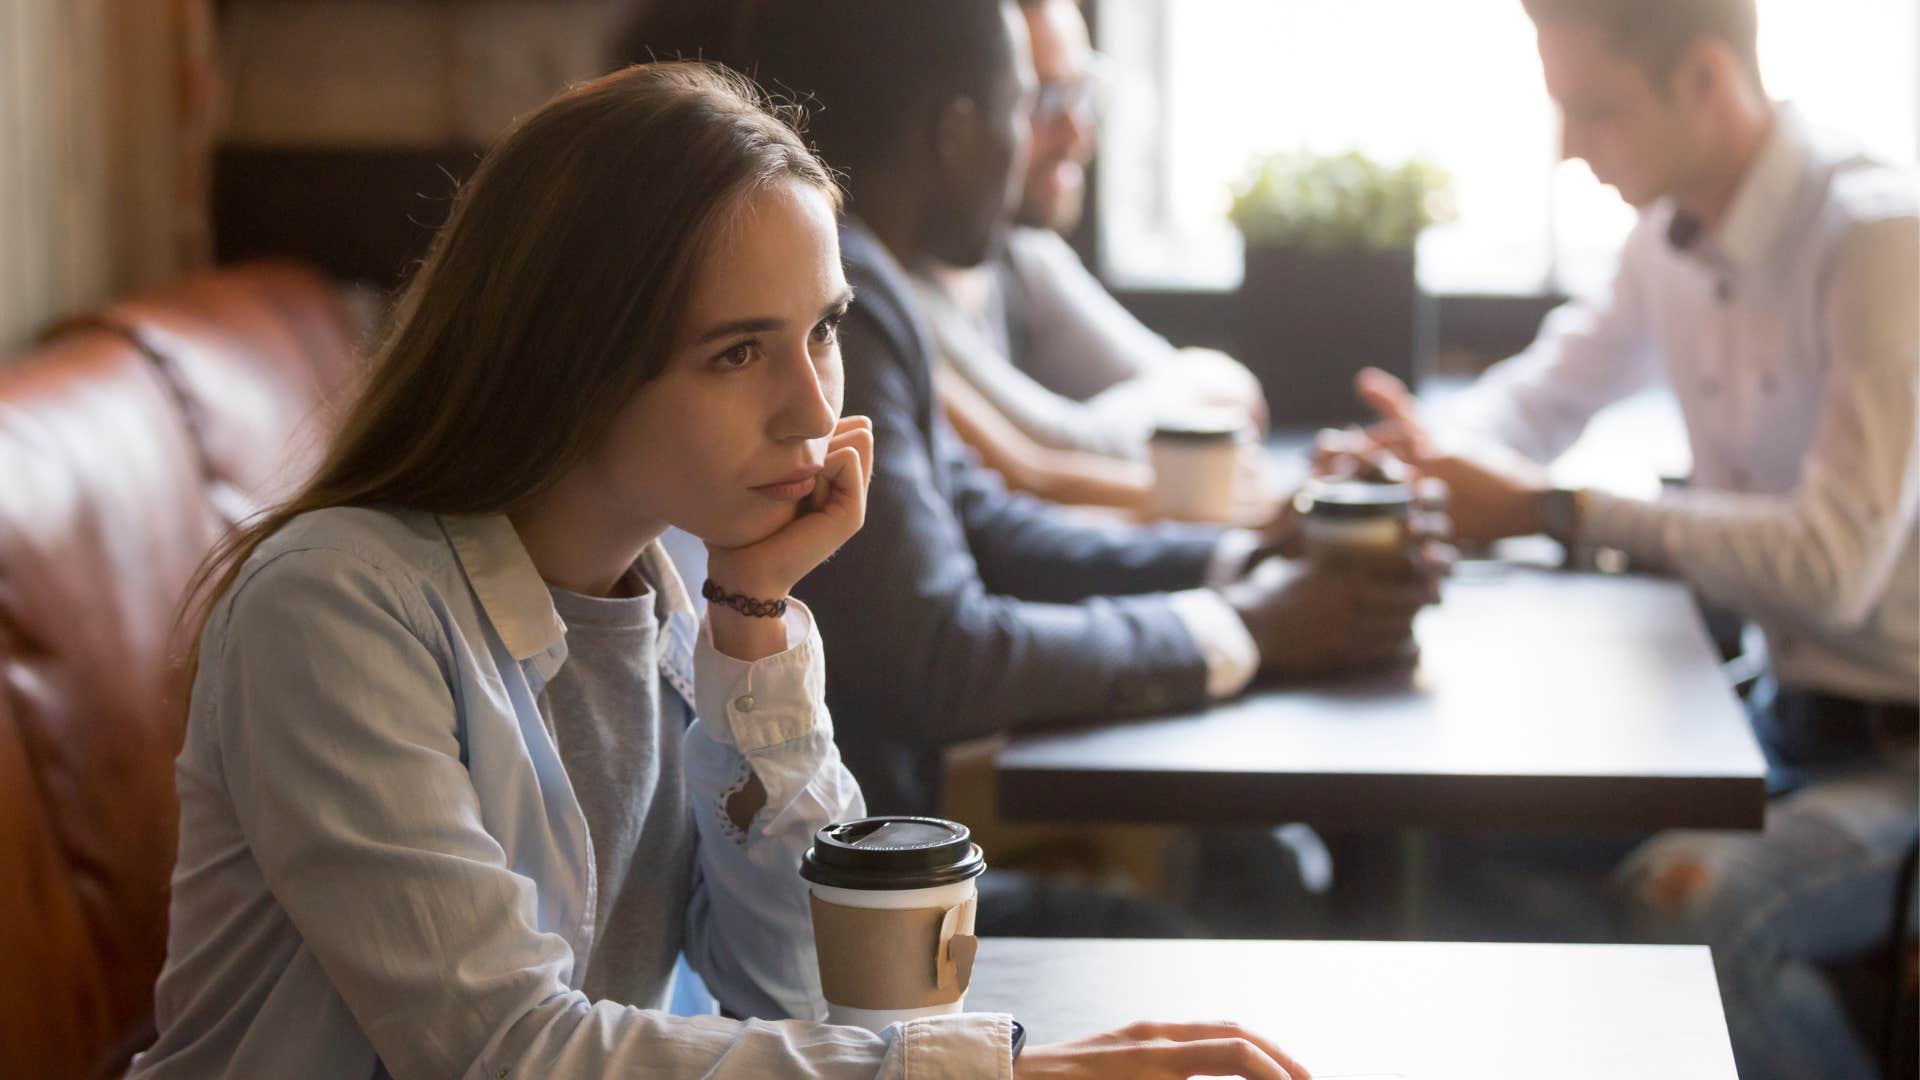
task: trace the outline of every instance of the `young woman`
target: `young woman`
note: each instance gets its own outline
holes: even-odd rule
[[[1008,1075],[1010,1018],[987,1014],[915,1021],[881,1035],[804,1020],[681,1018],[661,1012],[681,952],[734,1012],[760,1018],[822,1015],[799,855],[818,826],[864,812],[859,789],[840,763],[822,698],[822,649],[808,612],[785,594],[861,525],[873,450],[867,422],[842,416],[836,326],[849,301],[834,233],[838,194],[828,172],[742,82],[696,64],[632,68],[573,89],[525,120],[482,164],[399,307],[395,327],[324,466],[300,494],[240,532],[210,560],[186,739],[176,768],[182,815],[167,963],[156,990],[159,1039],[133,1066],[134,1077],[683,1077]],[[1191,1062],[1257,1061],[1249,1076],[1286,1076],[1278,1053],[1222,1028],[1158,1028],[1028,1052],[1031,1075],[1108,1076],[1116,1055],[1185,1076]],[[708,617],[702,626],[657,539],[669,524],[698,536],[709,548]]]

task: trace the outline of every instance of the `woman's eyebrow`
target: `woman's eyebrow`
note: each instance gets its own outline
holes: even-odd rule
[[[711,327],[697,336],[692,343],[698,345],[739,334],[762,333],[780,330],[787,325],[787,320],[770,316],[730,320]],[[825,318],[848,307],[853,299],[853,291],[850,287],[845,289],[821,309],[820,317]]]
[[[728,321],[712,327],[698,335],[694,340],[694,344],[703,344],[719,339],[739,334],[768,332],[782,329],[786,324],[786,320],[775,317],[756,317]]]

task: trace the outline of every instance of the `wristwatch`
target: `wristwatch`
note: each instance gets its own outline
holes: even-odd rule
[[[1026,1039],[1026,1031],[1024,1026],[1015,1018],[1011,1022],[1012,1026],[1011,1043],[1011,1059],[1015,1062],[1019,1061]]]
[[[1546,534],[1559,542],[1571,551],[1579,545],[1586,500],[1584,490],[1569,488],[1553,488],[1541,494],[1539,505],[1540,518]]]

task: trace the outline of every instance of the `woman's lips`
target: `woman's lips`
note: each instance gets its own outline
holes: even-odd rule
[[[817,483],[819,469],[804,471],[770,484],[755,486],[751,490],[773,500],[786,502],[795,501],[805,497],[812,493]]]

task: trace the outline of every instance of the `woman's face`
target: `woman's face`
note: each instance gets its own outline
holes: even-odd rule
[[[693,285],[687,316],[665,365],[617,415],[607,438],[588,463],[604,496],[620,501],[639,519],[678,527],[717,547],[738,547],[763,539],[789,522],[814,485],[842,406],[843,378],[836,329],[852,295],[842,272],[833,206],[822,191],[801,181],[786,180],[749,194],[706,253]]]

